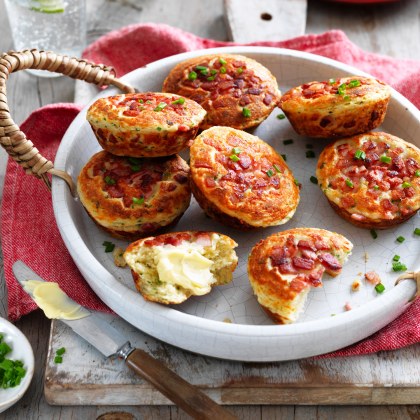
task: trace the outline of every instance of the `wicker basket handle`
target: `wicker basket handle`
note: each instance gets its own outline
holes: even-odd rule
[[[125,84],[115,76],[115,72],[113,68],[89,62],[85,60],[35,49],[18,52],[12,51],[0,55],[0,144],[15,161],[24,168],[25,172],[43,180],[47,187],[51,190],[51,183],[47,173],[57,176],[65,180],[74,196],[75,192],[75,183],[67,172],[53,168],[53,163],[42,156],[32,143],[14,122],[11,117],[7,102],[6,89],[6,82],[10,74],[20,70],[31,69],[46,70],[66,75],[72,78],[81,80],[98,85],[113,85],[127,93],[135,92],[134,88]]]

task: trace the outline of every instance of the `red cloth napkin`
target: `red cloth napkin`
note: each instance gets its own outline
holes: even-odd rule
[[[9,160],[6,173],[2,209],[2,239],[5,273],[8,290],[9,319],[16,320],[37,307],[21,288],[13,276],[12,265],[16,259],[21,259],[47,280],[58,282],[68,295],[86,307],[97,310],[110,311],[93,292],[81,276],[66,249],[56,226],[49,192],[39,180],[27,175],[13,161]],[[161,58],[190,50],[231,45],[235,44],[200,38],[194,35],[166,25],[145,24],[129,26],[105,35],[85,50],[84,57],[96,62],[114,66],[118,76]],[[249,45],[260,45],[287,48],[310,52],[332,58],[350,64],[387,82],[413,102],[416,106],[420,108],[420,62],[412,60],[398,60],[365,52],[350,42],[342,31],[330,31],[320,35],[308,35],[281,42],[257,42]],[[53,160],[58,146],[68,126],[81,108],[71,104],[57,104],[44,107],[36,111],[22,124],[21,128],[47,158]],[[403,315],[374,335],[354,345],[328,355],[333,356],[357,355],[400,348],[420,341],[420,299],[418,299]]]

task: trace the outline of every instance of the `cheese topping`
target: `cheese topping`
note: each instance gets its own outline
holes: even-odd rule
[[[32,296],[39,308],[43,310],[47,318],[52,319],[58,319],[73,320],[83,318],[90,315],[89,311],[68,297],[62,290],[56,282],[46,282],[34,280],[29,280],[23,283],[24,290]]]
[[[196,295],[202,295],[207,293],[211,290],[211,285],[215,280],[210,270],[213,262],[202,255],[203,247],[194,243],[185,242],[178,246],[168,245],[156,246],[155,262],[159,277],[161,281],[190,290]]]

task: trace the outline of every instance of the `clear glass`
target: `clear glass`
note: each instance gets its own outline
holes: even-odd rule
[[[6,7],[14,43],[14,48],[18,51],[26,49],[36,48],[72,56],[80,57],[86,42],[86,0],[5,0]],[[46,71],[28,70],[32,74],[43,77],[51,77],[58,76],[58,74]]]

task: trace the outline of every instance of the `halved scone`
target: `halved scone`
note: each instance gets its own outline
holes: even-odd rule
[[[116,155],[138,157],[154,157],[167,156],[178,153],[188,146],[197,133],[200,124],[205,116],[206,112],[200,105],[193,101],[174,94],[148,92],[144,93],[125,94],[101,98],[94,102],[87,111],[87,119],[93,130],[100,145],[106,150]]]
[[[385,229],[401,223],[413,216],[420,209],[420,150],[415,146],[395,136],[382,132],[372,132],[335,141],[324,149],[319,158],[316,174],[320,186],[332,207],[339,215],[356,226],[367,228]]]
[[[380,125],[384,119],[391,93],[390,87],[377,79],[359,76],[350,76],[320,82],[316,81],[310,82],[294,88],[285,93],[280,100],[279,106],[283,111],[298,134],[316,138],[338,138],[350,136],[372,130]]]
[[[142,239],[129,245],[124,254],[124,258],[131,269],[136,288],[146,300],[167,304],[180,304],[192,295],[199,296],[209,293],[214,285],[228,284],[232,279],[232,274],[237,265],[238,259],[234,250],[237,245],[230,237],[214,232],[187,231],[164,234],[159,236]]]
[[[331,276],[337,276],[340,272],[344,263],[351,252],[353,246],[350,241],[340,234],[317,228],[297,228],[274,234],[259,242],[251,251],[248,261],[248,273],[250,282],[258,301],[270,317],[276,322],[284,324],[295,322],[303,310],[310,288],[322,286],[322,278],[324,271]]]
[[[115,156],[105,151],[101,151],[94,155],[82,169],[78,177],[77,188],[80,200],[90,217],[102,228],[115,237],[133,240],[146,236],[172,224],[176,223],[188,207],[190,202],[191,194],[189,183],[189,167],[183,159],[177,155],[163,158],[145,159]]]
[[[207,111],[207,115],[201,126],[202,129],[220,125],[241,129],[246,129],[256,126],[265,120],[278,103],[281,96],[275,77],[268,69],[258,62],[248,57],[232,54],[212,54],[189,59],[176,65],[171,71],[165,80],[163,86],[163,91],[175,93],[189,98],[197,102]]]
[[[202,132],[194,141],[190,151],[191,189],[199,204],[208,215],[225,224],[240,229],[248,229],[280,225],[287,222],[294,214],[299,202],[299,189],[295,182],[294,176],[282,158],[272,147],[262,140],[246,132],[227,127],[213,127]]]

